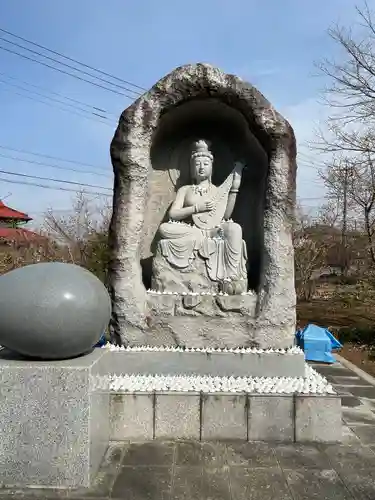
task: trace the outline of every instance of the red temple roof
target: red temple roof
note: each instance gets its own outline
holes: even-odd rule
[[[9,219],[28,222],[27,221],[33,220],[26,213],[20,212],[9,207],[7,207],[0,199],[0,220],[3,219]]]

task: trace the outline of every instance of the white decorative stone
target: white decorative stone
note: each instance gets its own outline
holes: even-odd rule
[[[134,374],[121,376],[113,375],[109,377],[110,383],[110,390],[113,392],[146,392],[159,391],[204,392],[209,393],[222,392],[270,394],[335,394],[334,390],[327,380],[310,367],[306,367],[306,377],[231,377],[193,376],[138,375]]]
[[[180,346],[132,346],[117,346],[113,344],[107,343],[103,348],[113,351],[117,351],[124,350],[128,352],[152,351],[159,352],[197,352],[198,350],[203,353],[222,352],[232,352],[244,354],[248,353],[263,354],[274,354],[276,353],[282,355],[299,355],[303,352],[297,345],[290,348],[277,350],[269,349],[265,350],[256,348],[237,348],[233,349],[223,348],[224,349],[216,348],[184,348]]]

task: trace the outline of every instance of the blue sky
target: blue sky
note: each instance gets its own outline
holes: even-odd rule
[[[315,170],[306,166],[306,155],[312,156],[303,146],[306,141],[313,138],[313,130],[324,111],[318,102],[319,89],[325,84],[324,79],[317,77],[314,62],[323,58],[339,56],[338,49],[327,36],[327,28],[337,21],[348,26],[356,19],[353,0],[190,0],[186,2],[175,0],[65,0],[60,2],[48,0],[0,0],[0,27],[146,88],[177,66],[193,62],[208,62],[252,82],[293,125],[304,161],[298,173],[298,193],[305,205],[316,206],[320,202],[306,198],[322,197],[324,192]],[[97,185],[107,188],[112,186],[112,172],[109,157],[109,144],[114,131],[113,126],[80,117],[15,94],[22,91],[3,84],[3,80],[26,86],[19,81],[6,79],[12,77],[105,109],[116,117],[131,103],[129,99],[98,88],[0,50],[0,146],[22,149],[97,165],[103,169],[101,177],[83,173],[90,167],[64,164],[73,168],[82,169],[82,173],[60,170],[15,161],[0,156],[0,169]],[[57,210],[70,209],[73,193],[7,183],[1,179],[32,181],[0,173],[0,199],[11,193],[5,202],[28,213],[39,221],[42,212],[51,207]],[[0,40],[0,46],[15,50],[19,49]],[[8,150],[0,150],[0,154],[17,155]],[[375,5],[375,0],[370,0],[369,5]]]

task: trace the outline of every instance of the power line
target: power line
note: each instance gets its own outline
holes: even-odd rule
[[[300,185],[302,183],[307,184],[305,183],[314,184],[318,186],[322,187],[324,186],[324,182],[322,181],[311,179],[299,179],[297,183],[297,185]]]
[[[21,185],[37,187],[45,189],[53,190],[79,193],[83,191],[81,190],[68,188],[48,185],[38,183],[22,181],[18,181],[7,179],[0,177],[0,182],[4,182],[19,185]],[[85,193],[89,194],[108,197],[112,196],[111,194],[99,192],[88,191]]]
[[[83,187],[98,188],[109,190],[112,190],[112,188],[106,188],[101,186],[75,182],[71,181],[49,178],[12,172],[8,171],[0,170],[0,173],[5,173],[10,175],[14,175],[36,179],[78,185]],[[84,173],[88,173],[92,174],[93,172],[84,171],[76,169],[71,169],[67,167],[61,167],[57,165],[53,165],[51,164],[13,157],[9,155],[4,155],[0,153],[0,157],[2,157],[18,161],[21,161],[33,164],[47,166],[53,168],[59,168],[63,170],[70,170],[75,172]],[[298,197],[298,201],[309,201],[324,200],[325,198],[323,195],[318,197],[308,197],[304,198]],[[5,148],[1,146],[0,148],[15,150],[16,148]],[[107,177],[109,177],[104,174],[94,174],[97,175],[101,175]],[[73,160],[61,160],[66,161],[73,162]],[[24,152],[21,150],[16,150],[17,151]],[[40,155],[45,156],[50,157],[47,155]]]
[[[325,196],[322,196],[318,197],[306,197],[302,198],[298,197],[298,201],[322,201],[326,199]]]
[[[32,152],[27,150],[14,148],[1,145],[0,144],[0,149],[3,149],[19,153],[33,155],[31,156],[36,156],[64,162],[71,163],[78,165],[91,167],[100,170],[106,170],[106,168],[97,166],[90,163],[82,162],[74,160],[69,159],[65,159],[60,157],[53,156],[40,153]]]
[[[311,168],[309,169],[315,170],[317,171],[318,169],[312,165],[307,165],[303,163],[300,160],[298,163],[297,161],[297,166],[300,167]]]
[[[58,179],[38,176],[20,173],[16,173],[11,171],[3,170],[0,169],[0,173],[16,176],[33,179],[50,181],[79,186],[84,187],[95,188],[104,189],[112,191],[112,188],[107,188],[102,186],[83,183],[72,181]]]
[[[100,114],[97,112],[88,110],[73,104],[67,103],[61,100],[41,93],[33,90],[28,89],[14,83],[5,81],[0,79],[0,83],[14,87],[23,91],[28,92],[52,101],[74,109],[74,110],[81,111],[89,114],[104,120],[108,120],[108,118],[102,114]]]
[[[297,162],[297,165],[300,166],[312,169],[318,171],[321,169],[325,168],[327,166],[324,164],[316,162],[310,163],[309,163],[305,160],[299,160],[301,161]]]
[[[34,50],[12,41],[8,40],[4,38],[1,38],[1,41],[5,42],[13,46],[17,47],[44,58],[55,63],[59,64],[64,67],[71,69],[89,77],[94,78],[105,83],[126,91],[131,92],[138,96],[140,95],[140,92],[109,81],[101,77],[93,75],[86,71],[76,68],[69,64],[60,61],[54,58]]]
[[[314,161],[316,156],[320,157],[321,159],[328,153],[324,153],[320,152],[314,153],[314,156],[310,155],[307,153],[303,151],[299,152],[298,152],[297,156],[301,156],[310,161]]]
[[[55,209],[54,207],[53,212],[58,213],[72,213],[74,210],[74,208],[64,209]],[[42,215],[46,214],[46,210],[44,211],[34,211],[30,212],[30,214],[35,215]],[[1,178],[0,180],[1,182]],[[77,192],[79,192],[78,190]]]
[[[327,166],[331,161],[332,163],[332,159],[327,159],[326,161],[322,159],[318,160],[314,158],[309,157],[307,154],[303,153],[299,153],[297,156],[297,164],[298,162],[300,163],[301,161],[313,166],[317,165],[322,168]],[[301,157],[301,160],[298,159]]]
[[[117,91],[117,90],[106,87],[98,83],[91,81],[79,76],[64,70],[60,68],[55,67],[44,62],[27,56],[18,52],[12,50],[5,47],[0,46],[0,50],[2,50],[13,54],[28,60],[34,62],[67,75],[95,86],[119,95],[124,96],[132,100],[136,97],[134,96],[130,96],[125,93]]]
[[[65,59],[75,63],[81,66],[92,70],[98,73],[126,84],[139,89],[139,90],[146,91],[147,89],[131,82],[120,78],[116,76],[84,63],[65,55],[59,52],[55,51],[35,42],[29,40],[6,30],[0,28],[0,31],[6,34],[30,44],[47,51]]]
[[[24,84],[47,92],[79,105],[84,106],[93,111],[106,114],[115,117],[117,120],[118,116],[114,113],[108,112],[108,111],[100,107],[93,105],[87,103],[70,97],[62,94],[29,82],[20,79],[2,72],[0,72],[0,75],[4,77]],[[29,89],[26,90],[30,91]]]
[[[61,106],[44,101],[33,96],[30,96],[5,87],[0,89],[1,90],[5,90],[10,92],[14,94],[28,99],[32,101],[41,103],[53,108],[61,110],[88,120],[103,124],[108,126],[112,128],[114,126],[114,122],[112,125],[107,121],[103,121],[99,119],[96,119],[92,117],[87,115],[81,114],[71,109],[68,109]]]
[[[109,178],[110,177],[106,174],[102,173],[98,173],[91,171],[86,171],[81,169],[77,169],[70,167],[65,167],[48,163],[31,160],[20,158],[15,157],[10,155],[5,155],[1,153],[0,152],[0,157],[12,160],[36,165],[41,166],[45,166],[50,168],[57,169],[65,171],[69,171],[76,172],[82,174],[87,174],[105,177],[105,178]]]

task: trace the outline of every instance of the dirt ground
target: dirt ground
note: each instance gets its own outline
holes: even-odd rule
[[[348,343],[343,346],[343,348],[338,351],[340,355],[360,368],[375,377],[375,353],[373,350],[371,354],[371,352],[367,347],[363,346],[358,346],[352,345]]]

